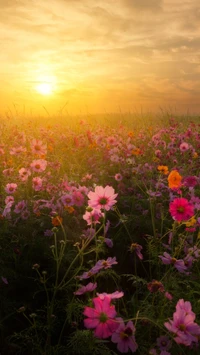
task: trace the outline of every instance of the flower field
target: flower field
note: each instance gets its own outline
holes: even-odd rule
[[[0,289],[0,354],[45,355],[111,355],[124,353],[146,355],[179,355],[200,353],[200,137],[200,122],[198,117],[171,117],[167,115],[163,119],[141,120],[128,117],[88,118],[40,120],[1,119],[0,126]]]

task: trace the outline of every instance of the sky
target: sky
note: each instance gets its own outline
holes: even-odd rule
[[[0,77],[1,81],[0,92],[0,113],[35,114],[40,112],[81,114],[111,112],[156,112],[160,110],[167,110],[186,113],[200,113],[200,0],[0,0]]]

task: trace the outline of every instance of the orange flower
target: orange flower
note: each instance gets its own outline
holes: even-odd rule
[[[53,226],[58,226],[62,224],[62,219],[63,221],[62,217],[57,216],[52,218],[52,222]]]
[[[64,209],[65,207],[65,211],[66,209],[68,213],[72,214],[74,212],[74,208],[71,206],[65,206]]]
[[[131,130],[128,134],[128,135],[130,138],[134,136],[134,132],[132,131]]]
[[[175,188],[179,188],[181,185],[182,176],[179,174],[177,170],[172,170],[169,175],[168,178],[168,184],[169,188],[173,189]]]
[[[165,175],[167,175],[169,173],[168,168],[167,166],[159,165],[157,168],[157,170]]]

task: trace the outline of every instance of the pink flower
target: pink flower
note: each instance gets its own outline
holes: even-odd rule
[[[102,186],[96,186],[95,191],[95,192],[90,191],[88,194],[89,202],[88,200],[88,205],[96,209],[101,209],[110,210],[113,205],[117,202],[115,199],[116,198],[118,194],[116,194],[114,193],[114,189],[110,186],[107,185],[104,189]]]
[[[42,155],[46,155],[47,151],[47,147],[45,143],[44,145],[43,142],[37,139],[34,139],[31,143],[31,149],[34,154]]]
[[[35,191],[40,191],[42,188],[43,179],[39,177],[34,177],[32,180],[32,186]]]
[[[117,181],[121,181],[123,178],[121,174],[120,173],[116,173],[118,174],[115,174],[115,180]]]
[[[80,287],[76,292],[73,293],[76,295],[81,295],[86,293],[87,292],[92,292],[95,288],[96,290],[97,284],[98,283],[90,283],[92,282],[89,283],[85,286]]]
[[[83,206],[84,202],[84,197],[82,193],[80,191],[76,190],[74,191],[73,191],[72,195],[75,207],[76,206]]]
[[[186,198],[175,198],[170,204],[169,210],[174,220],[181,221],[185,221],[191,218],[194,214],[194,206],[191,204],[189,202]]]
[[[10,183],[6,184],[5,191],[9,194],[11,194],[15,193],[15,192],[17,188],[17,184],[15,183]]]
[[[26,206],[26,202],[23,200],[19,202],[18,202],[15,207],[14,212],[18,214],[22,212]]]
[[[87,223],[88,225],[100,223],[100,218],[104,216],[104,215],[101,211],[101,210],[94,209],[91,211],[86,211],[84,215],[83,214],[83,219],[88,222]]]
[[[176,312],[174,312],[173,316],[173,320],[169,320],[169,321],[164,323],[165,327],[171,332],[175,334],[176,337],[173,339],[179,344],[184,344],[185,346],[189,346],[193,343],[197,343],[198,341],[198,337],[200,334],[200,326],[196,323],[194,321],[196,316],[195,316],[194,312],[191,311],[191,305],[188,301],[186,305],[184,301],[185,300],[179,300],[180,302],[178,306],[176,308]],[[186,313],[185,309],[186,307],[187,311]]]
[[[31,171],[30,170],[25,168],[21,168],[20,170],[19,168],[19,175],[21,180],[23,181],[27,181],[28,177],[31,175]]]
[[[100,294],[101,293],[97,293],[97,296],[101,299],[103,300],[105,297],[110,297],[112,299],[116,299],[120,298],[124,296],[124,292],[122,291],[116,291],[110,294],[106,293],[105,292]]]
[[[189,144],[185,142],[184,142],[180,144],[179,148],[181,152],[187,151],[189,148]]]
[[[125,325],[122,319],[121,318],[120,324],[116,330],[112,335],[111,340],[113,343],[117,343],[117,348],[121,353],[125,353],[129,352],[129,348],[133,353],[137,350],[138,346],[136,342],[134,334],[135,334],[135,327],[132,322],[133,321],[130,321]]]
[[[170,264],[174,265],[175,268],[180,272],[184,273],[187,268],[183,260],[181,259],[177,259],[173,257],[169,254],[166,251],[165,253],[164,251],[163,256],[159,256],[160,259],[162,260],[163,264],[169,265]]]
[[[36,159],[38,160],[33,160],[31,164],[30,165],[33,171],[37,172],[41,172],[45,171],[45,170],[47,166],[47,161],[43,159]]]
[[[69,194],[65,194],[61,196],[61,202],[62,202],[64,206],[70,206],[74,205],[74,201],[72,196]]]
[[[17,146],[19,147],[14,147],[10,149],[10,155],[17,155],[17,156],[22,153],[25,152],[26,152],[26,148],[25,148],[21,146]]]
[[[84,326],[89,329],[95,329],[94,334],[97,337],[103,339],[107,338],[112,335],[114,331],[118,328],[119,325],[115,319],[117,314],[116,310],[114,305],[111,305],[111,300],[109,297],[105,297],[102,301],[99,297],[93,299],[93,303],[95,308],[87,307],[85,307],[83,314],[87,317],[84,321]]]

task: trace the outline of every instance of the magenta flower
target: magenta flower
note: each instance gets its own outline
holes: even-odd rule
[[[179,222],[188,220],[189,219],[194,215],[194,206],[191,204],[190,204],[188,200],[184,198],[175,198],[170,204],[169,210],[171,214],[173,219],[179,221]]]
[[[85,286],[80,287],[76,292],[73,293],[76,295],[81,295],[86,293],[87,292],[92,292],[95,288],[96,290],[97,284],[98,283],[90,283],[92,282],[89,283]]]
[[[88,200],[88,205],[93,208],[98,209],[103,209],[107,210],[107,211],[111,209],[113,205],[117,202],[115,199],[116,198],[118,194],[113,193],[115,192],[113,188],[112,187],[107,185],[104,189],[102,186],[96,186],[95,191],[95,192],[90,191],[88,194],[89,202]]]
[[[121,353],[125,353],[129,352],[129,348],[133,353],[137,350],[138,346],[136,342],[134,334],[135,334],[135,327],[132,322],[133,321],[130,321],[125,325],[122,319],[119,320],[121,320],[119,325],[115,332],[112,335],[111,340],[113,343],[117,343],[117,348]]]
[[[112,335],[114,331],[118,328],[119,325],[115,319],[117,314],[116,310],[114,305],[111,305],[111,300],[109,297],[105,297],[102,301],[99,297],[93,299],[93,303],[95,308],[87,307],[85,307],[83,314],[88,318],[84,319],[84,324],[86,328],[91,329],[95,329],[94,334],[97,337],[103,339],[107,338]]]

